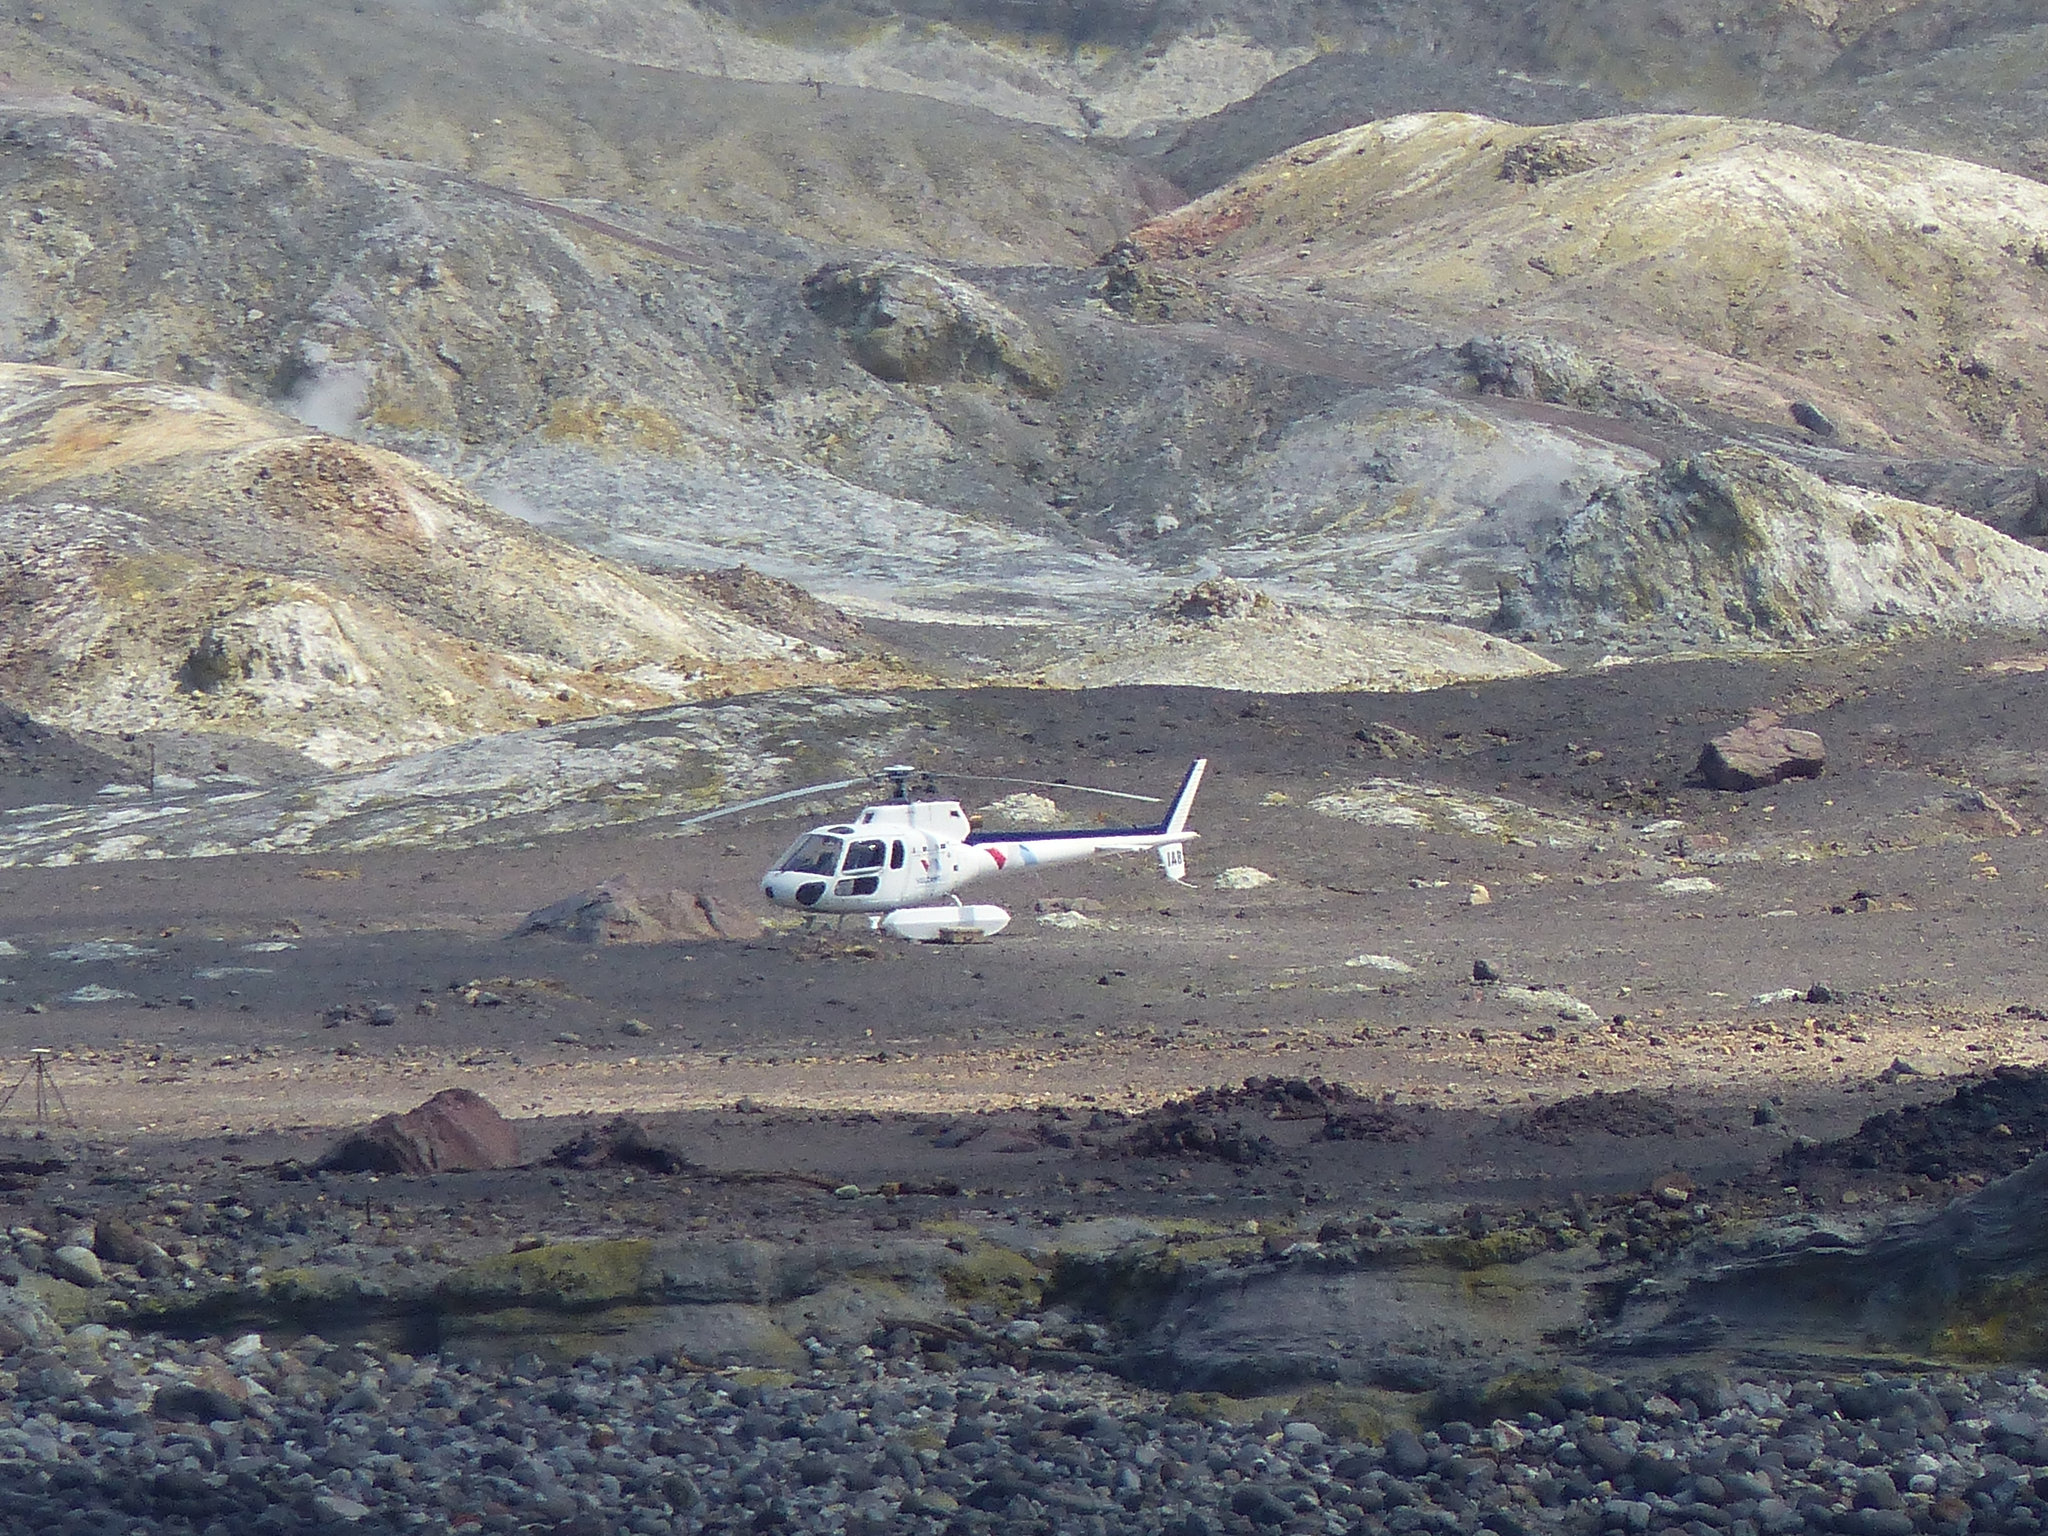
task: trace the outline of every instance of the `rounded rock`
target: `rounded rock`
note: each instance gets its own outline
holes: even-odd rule
[[[68,1244],[56,1249],[50,1256],[50,1270],[59,1278],[85,1288],[96,1287],[104,1282],[105,1276],[99,1257],[89,1247],[73,1244]]]

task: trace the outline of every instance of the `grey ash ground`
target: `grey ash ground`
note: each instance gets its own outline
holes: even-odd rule
[[[2048,1143],[2039,959],[2041,674],[2013,647],[1957,645],[1589,672],[1435,695],[1262,698],[1183,690],[917,695],[909,719],[939,761],[1028,776],[1158,788],[1198,752],[1214,760],[1189,889],[1134,864],[988,887],[1019,915],[1011,934],[975,947],[905,947],[852,931],[602,949],[509,937],[523,913],[614,873],[739,904],[793,827],[779,818],[679,840],[644,824],[448,851],[394,849],[6,870],[5,1056],[46,1044],[81,1129],[34,1140],[9,1106],[0,1459],[9,1527],[97,1530],[1301,1530],[1865,1532],[2035,1530],[2042,1389],[2031,1374],[1971,1375],[1990,1314],[1913,1345],[1703,1332],[1647,1312],[1717,1266],[1858,1243],[1994,1186]],[[516,1120],[525,1167],[411,1178],[311,1171],[339,1130],[455,1085],[480,1091]],[[1824,776],[1735,797],[1689,780],[1703,738],[1767,706],[1824,734]],[[554,1154],[624,1111],[676,1157],[672,1169]],[[1311,807],[1335,791],[1388,813],[1364,822]],[[1215,874],[1246,865],[1277,877],[1256,889],[1217,889]]]

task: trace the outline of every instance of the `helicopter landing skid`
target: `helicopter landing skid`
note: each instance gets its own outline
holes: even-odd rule
[[[993,937],[1008,925],[1011,916],[1002,906],[954,904],[896,909],[881,917],[876,924],[878,930],[891,936],[915,942],[960,942],[973,938]]]

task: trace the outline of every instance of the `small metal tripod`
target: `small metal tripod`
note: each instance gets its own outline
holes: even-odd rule
[[[50,1106],[53,1102],[67,1124],[76,1131],[78,1125],[63,1098],[49,1069],[48,1062],[53,1053],[49,1048],[35,1048],[30,1051],[30,1064],[20,1079],[0,1097],[0,1114],[4,1114],[18,1093],[32,1081],[34,1085],[34,1112],[39,1135],[46,1126],[50,1115]]]

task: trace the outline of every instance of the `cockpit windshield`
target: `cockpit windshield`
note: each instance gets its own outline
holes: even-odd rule
[[[829,876],[837,872],[843,841],[840,837],[811,833],[799,841],[780,864],[780,871]]]

